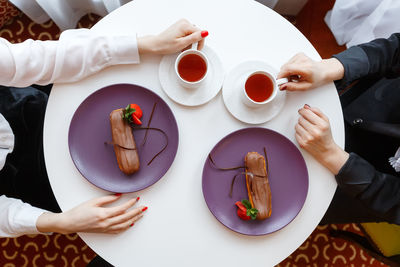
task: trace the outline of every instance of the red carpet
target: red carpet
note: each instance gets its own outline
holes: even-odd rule
[[[15,266],[85,266],[96,255],[76,234],[70,235],[55,234],[50,236],[39,235],[33,236],[25,236],[17,238],[6,238],[0,239],[1,248],[0,259],[0,266],[10,267]],[[357,267],[362,266],[386,266],[370,256],[356,245],[341,239],[329,237],[329,228],[350,230],[357,233],[362,233],[355,225],[332,225],[321,227],[317,227],[305,242],[295,252],[277,266],[282,267],[306,266],[319,267],[330,266],[334,267],[351,266]],[[340,52],[346,48],[337,45],[331,33],[322,19],[327,10],[331,8],[334,0],[310,0],[298,16],[290,19],[317,49],[323,58],[329,57],[334,53]],[[14,42],[20,42],[29,38],[41,40],[56,40],[59,36],[60,32],[57,26],[51,21],[41,25],[35,24],[26,16],[21,13],[5,0],[0,0],[0,36]],[[90,28],[100,18],[94,14],[83,17],[77,26]]]

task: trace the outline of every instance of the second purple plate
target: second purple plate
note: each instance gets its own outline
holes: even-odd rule
[[[203,194],[208,207],[212,213],[223,225],[236,232],[247,235],[265,235],[276,231],[287,225],[297,216],[304,204],[307,195],[309,182],[306,164],[300,152],[294,144],[284,136],[274,131],[264,128],[252,127],[236,131],[228,135],[215,145],[210,153],[218,167],[225,168],[244,166],[244,158],[247,153],[254,151],[264,156],[263,148],[266,147],[269,167],[269,180],[272,198],[272,213],[270,218],[260,221],[243,221],[238,217],[235,202],[248,199],[245,179],[244,175],[237,176],[233,189],[232,197],[228,197],[233,177],[244,170],[236,170],[222,171],[214,167],[207,157],[203,168],[202,183]]]
[[[108,191],[125,193],[139,191],[153,184],[163,177],[173,162],[177,151],[179,137],[177,124],[174,115],[166,102],[153,92],[141,86],[130,84],[116,84],[100,89],[87,97],[77,109],[71,121],[68,138],[70,154],[75,165],[82,175],[90,182],[98,187]],[[134,135],[138,150],[140,161],[140,170],[132,175],[126,175],[120,171],[112,145],[105,145],[105,142],[112,141],[109,115],[113,109],[125,108],[129,103],[137,103],[143,110],[142,125],[147,127],[154,103],[157,103],[150,126],[162,129],[168,137],[168,146],[150,165],[146,165],[158,151],[159,152],[167,141],[163,134],[149,129],[146,142],[142,145],[146,130],[134,130]]]

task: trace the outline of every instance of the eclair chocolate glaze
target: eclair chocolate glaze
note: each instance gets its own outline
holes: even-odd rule
[[[132,129],[128,123],[124,121],[122,117],[123,113],[123,109],[113,110],[110,114],[110,121],[115,154],[117,159],[118,165],[122,172],[128,175],[132,174],[139,170],[140,165],[139,158],[135,141],[132,131]]]
[[[266,166],[265,158],[261,155],[256,152],[248,152],[245,158],[245,162],[246,182],[249,200],[253,208],[257,208],[258,212],[256,219],[259,220],[263,220],[271,216],[271,193]]]

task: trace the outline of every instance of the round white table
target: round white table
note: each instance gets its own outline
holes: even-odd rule
[[[115,266],[273,266],[286,258],[312,233],[328,207],[336,188],[336,182],[332,174],[318,163],[306,152],[300,149],[305,159],[309,174],[309,190],[304,206],[296,218],[283,229],[265,236],[246,236],[229,230],[213,217],[204,200],[201,187],[203,165],[209,152],[218,141],[232,131],[251,126],[235,119],[226,109],[223,102],[221,92],[207,104],[196,107],[185,107],[174,102],[163,92],[158,77],[158,67],[162,56],[143,56],[140,64],[111,67],[80,82],[54,85],[48,102],[44,130],[44,152],[49,179],[58,202],[63,211],[89,199],[109,193],[90,184],[76,169],[71,159],[68,148],[68,130],[71,119],[79,104],[91,93],[105,86],[117,83],[134,83],[153,90],[169,104],[177,120],[180,140],[176,158],[166,175],[154,185],[137,193],[124,195],[122,201],[137,194],[141,196],[141,204],[149,207],[144,217],[130,229],[119,235],[79,233],[80,237],[97,253]],[[266,61],[277,69],[296,53],[303,52],[317,61],[321,57],[303,35],[291,24],[277,13],[252,0],[201,0],[135,0],[109,14],[92,28],[96,31],[113,34],[120,32],[136,31],[139,35],[156,34],[183,17],[210,33],[206,41],[218,54],[227,72],[236,65],[246,60],[254,59]],[[294,135],[294,126],[298,118],[297,110],[305,104],[320,107],[330,119],[334,138],[340,146],[344,146],[344,127],[341,107],[334,85],[330,84],[316,90],[296,93],[289,92],[282,112],[272,120],[258,126],[270,128],[283,134],[297,145]]]

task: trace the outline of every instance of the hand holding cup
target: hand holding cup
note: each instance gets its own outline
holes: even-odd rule
[[[281,86],[279,90],[298,91],[303,91],[315,88],[336,80],[342,79],[344,75],[344,67],[337,59],[333,58],[320,61],[315,61],[302,53],[298,53],[282,66],[277,78],[289,77],[289,82]]]

